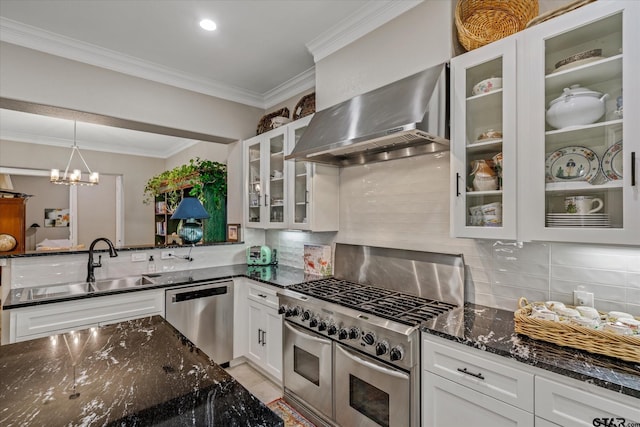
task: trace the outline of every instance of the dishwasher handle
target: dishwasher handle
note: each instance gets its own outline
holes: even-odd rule
[[[226,294],[228,291],[227,286],[222,286],[218,287],[214,287],[205,289],[198,289],[182,292],[177,293],[172,296],[172,303],[176,303],[186,301],[208,297]]]

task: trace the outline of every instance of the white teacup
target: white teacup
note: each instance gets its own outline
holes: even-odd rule
[[[602,199],[589,196],[570,196],[565,198],[565,212],[568,213],[583,214],[587,214],[594,213],[599,211],[603,209],[604,204]],[[593,206],[597,203],[596,207]]]
[[[273,178],[282,178],[283,174],[281,171],[277,170],[273,170],[272,173]]]

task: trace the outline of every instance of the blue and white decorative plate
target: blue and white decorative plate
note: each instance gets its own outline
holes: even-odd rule
[[[546,170],[546,182],[555,182],[586,181],[591,183],[597,174],[600,166],[600,162],[598,156],[591,150],[587,148],[578,146],[568,146],[550,153],[547,157],[545,162]]]

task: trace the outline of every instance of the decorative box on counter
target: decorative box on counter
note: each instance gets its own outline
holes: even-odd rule
[[[514,313],[515,332],[529,337],[563,346],[570,347],[631,362],[640,362],[640,335],[634,333],[627,335],[623,335],[611,332],[604,327],[604,322],[596,328],[590,326],[584,326],[570,321],[564,320],[562,315],[558,316],[560,320],[549,320],[532,316],[536,305],[544,305],[544,303],[537,303],[529,304],[525,298],[520,298],[519,303],[520,308]],[[598,312],[599,319],[606,319],[607,314]],[[576,307],[566,306],[567,309],[574,310]],[[635,318],[636,322],[640,320]]]
[[[304,272],[308,274],[326,276],[332,276],[332,253],[331,246],[327,245],[304,245]]]

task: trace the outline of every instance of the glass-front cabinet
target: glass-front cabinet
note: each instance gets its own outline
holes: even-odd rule
[[[521,182],[519,189],[522,212],[520,236],[525,240],[549,240],[603,243],[640,244],[640,202],[637,153],[640,147],[640,58],[639,3],[628,1],[595,2],[527,31],[523,48],[519,52],[519,68],[523,69],[519,82],[518,125],[522,140],[519,169],[532,180]]]
[[[250,227],[269,228],[283,227],[286,221],[286,183],[284,154],[285,156],[285,142],[286,128],[278,128],[253,138],[245,141],[246,187],[246,213],[245,224]]]
[[[305,230],[310,229],[310,205],[311,181],[313,169],[313,163],[298,161],[290,161],[288,173],[291,175],[291,188],[290,197],[292,201],[290,205],[290,215],[291,227],[295,229]],[[289,135],[289,147],[288,152],[291,152],[297,143],[312,117],[308,116],[291,124],[288,129]]]
[[[511,38],[496,42],[453,59],[451,63],[453,120],[452,133],[452,187],[451,210],[454,216],[451,225],[452,235],[456,237],[516,238],[516,86],[516,40]]]

